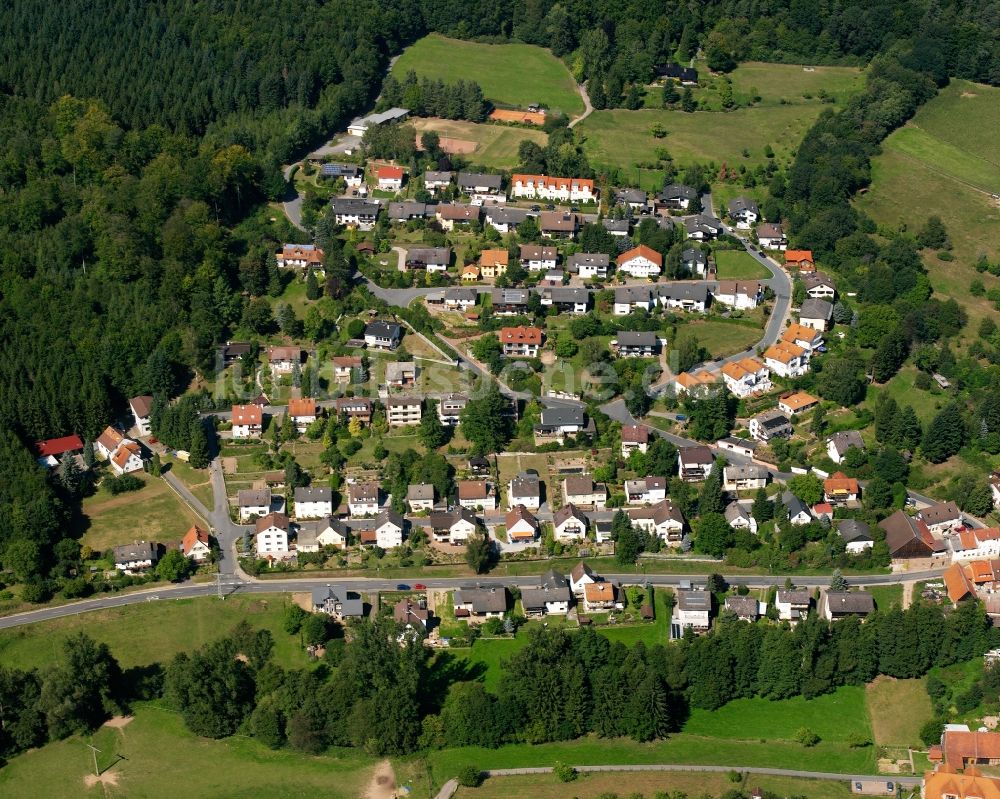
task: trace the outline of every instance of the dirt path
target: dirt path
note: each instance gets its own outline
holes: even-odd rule
[[[584,103],[585,107],[583,114],[575,118],[569,122],[568,127],[572,128],[585,119],[594,111],[588,94],[583,84],[578,84],[577,89]]]
[[[396,799],[396,782],[394,772],[389,760],[384,760],[377,765],[364,795],[364,799]]]
[[[912,604],[915,584],[913,581],[908,581],[903,583],[902,604],[902,609],[907,609]]]

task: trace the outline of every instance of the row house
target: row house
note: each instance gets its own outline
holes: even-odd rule
[[[512,174],[510,193],[511,197],[520,197],[530,199],[539,199],[552,201],[577,202],[585,203],[596,201],[596,196],[593,179],[553,177],[544,175]]]

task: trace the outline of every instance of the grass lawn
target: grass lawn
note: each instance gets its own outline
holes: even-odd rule
[[[903,586],[900,584],[890,585],[867,586],[863,589],[872,594],[877,608],[880,610],[888,610],[891,606],[895,605],[901,608],[902,604]]]
[[[751,347],[761,339],[763,331],[759,326],[718,320],[697,320],[678,326],[678,336],[691,335],[710,352],[713,359],[735,354]]]
[[[320,795],[334,799],[354,799],[363,794],[375,762],[355,750],[342,750],[318,756],[304,756],[287,749],[274,751],[247,737],[234,737],[218,741],[197,737],[186,729],[180,715],[151,704],[140,704],[132,722],[122,729],[102,728],[93,736],[75,736],[28,752],[9,761],[0,772],[0,794],[9,799],[33,799],[37,797],[92,797],[120,796],[171,799],[177,796],[219,799],[252,796],[258,798]],[[105,780],[115,780],[104,786],[86,787],[85,778],[92,773],[92,754],[88,742],[102,750],[98,760]],[[124,758],[110,768],[120,754]]]
[[[866,687],[866,699],[871,721],[875,745],[882,746],[923,748],[920,738],[920,727],[934,716],[930,699],[926,691],[924,679],[897,679],[881,676]]]
[[[595,630],[613,642],[619,641],[630,647],[641,640],[648,647],[657,644],[664,644],[668,640],[669,634],[670,614],[666,602],[667,595],[663,588],[659,588],[654,591],[655,619],[652,623],[647,622],[627,625],[601,627]]]
[[[187,463],[169,456],[165,456],[162,461],[164,465],[169,464],[170,471],[181,480],[202,503],[207,509],[211,510],[213,506],[213,493],[211,485],[210,473],[208,469],[195,469]]]
[[[514,638],[501,638],[479,639],[474,642],[472,648],[466,648],[450,650],[453,654],[466,660],[473,671],[477,673],[482,673],[484,685],[489,691],[497,692],[501,675],[501,661],[506,659],[528,644],[528,635],[521,634]]]
[[[96,551],[103,551],[114,546],[130,542],[137,538],[162,541],[180,540],[188,528],[195,523],[204,524],[164,481],[141,472],[134,475],[146,483],[143,489],[114,496],[104,488],[83,500],[83,514],[89,521],[89,525],[80,543]]]
[[[871,189],[856,202],[880,225],[895,230],[902,225],[916,231],[930,214],[941,216],[953,245],[954,262],[941,262],[932,251],[923,255],[936,296],[955,298],[969,312],[970,322],[963,335],[969,341],[982,318],[995,313],[987,299],[972,297],[968,285],[978,277],[988,290],[1000,286],[1000,280],[988,274],[980,275],[972,267],[982,253],[993,261],[1000,257],[1000,204],[990,198],[989,192],[1000,192],[1000,172],[993,133],[1000,122],[1000,89],[957,79],[921,108],[910,123],[893,133],[883,145],[883,152],[873,160]]]
[[[460,788],[456,794],[459,799],[505,799],[516,796],[532,797],[532,799],[564,799],[569,794],[580,799],[597,799],[609,795],[623,795],[623,789],[627,784],[628,794],[637,793],[649,798],[661,790],[676,796],[721,796],[736,786],[725,773],[655,773],[631,772],[627,773],[581,773],[570,787],[562,783],[552,774],[539,774],[492,778],[476,789]],[[846,782],[825,781],[755,775],[748,775],[742,784],[749,789],[757,787],[780,796],[807,796],[811,799],[847,799],[851,794]]]
[[[99,642],[106,642],[123,667],[167,661],[179,651],[188,651],[224,635],[240,621],[245,619],[256,628],[268,628],[275,640],[274,653],[275,661],[286,667],[303,667],[309,662],[297,638],[290,637],[282,628],[284,609],[291,601],[291,595],[260,595],[256,596],[232,596],[223,601],[213,598],[163,600],[92,612],[0,631],[0,662],[21,668],[42,667],[61,655],[62,640],[82,630]]]
[[[841,102],[864,88],[864,76],[861,70],[851,67],[816,66],[805,67],[798,65],[747,62],[741,64],[730,74],[735,94],[750,94],[753,89],[761,96],[760,106],[782,106],[782,102],[793,104],[816,103],[820,92],[824,91]]]
[[[715,255],[719,279],[762,279],[770,277],[770,272],[750,255],[742,250],[716,250]]]
[[[391,72],[400,80],[411,70],[422,76],[437,78],[449,83],[465,80],[474,80],[482,87],[485,97],[496,102],[523,108],[532,103],[539,103],[553,110],[559,110],[570,116],[580,114],[584,109],[573,78],[566,66],[547,50],[536,46],[520,44],[489,45],[451,39],[433,33],[410,46],[400,55]]]
[[[885,385],[869,385],[863,406],[874,412],[878,395],[882,393],[889,393],[901,406],[910,405],[922,423],[927,424],[937,412],[948,400],[947,395],[936,388],[926,391],[915,388],[914,383],[918,370],[913,365],[906,365],[891,379]]]
[[[418,132],[435,131],[442,137],[473,141],[477,143],[475,151],[464,156],[472,163],[490,168],[507,169],[515,167],[518,162],[518,148],[522,140],[528,139],[544,147],[548,139],[548,135],[542,131],[491,124],[480,124],[463,121],[432,118],[414,118],[411,123]]]

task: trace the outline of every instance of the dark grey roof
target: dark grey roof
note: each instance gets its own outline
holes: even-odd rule
[[[758,602],[753,596],[727,596],[725,600],[725,607],[741,617],[746,617],[757,618],[759,610]]]
[[[857,431],[839,431],[830,437],[829,442],[833,444],[836,451],[841,455],[845,454],[849,449],[853,448],[864,449],[864,442],[860,435]]]
[[[262,489],[242,489],[238,491],[238,506],[243,507],[262,506],[269,505],[271,501],[271,491],[269,487]]]
[[[451,257],[451,247],[433,247],[431,248],[413,248],[407,251],[406,262],[418,262],[428,264],[449,264]]]
[[[703,264],[707,264],[707,256],[700,248],[688,248],[682,251],[682,262],[692,262]]]
[[[809,590],[805,588],[796,588],[788,589],[782,588],[777,591],[777,601],[784,604],[807,605],[811,602],[811,595]]]
[[[685,219],[684,224],[689,233],[700,229],[706,231],[718,231],[722,229],[721,220],[704,214],[699,214]]]
[[[804,502],[789,491],[785,491],[781,498],[782,502],[788,510],[790,517],[794,517],[804,512],[809,515],[809,510],[807,506]]]
[[[800,318],[821,319],[828,321],[832,318],[833,305],[826,300],[815,298],[807,298],[802,302],[799,314]]]
[[[410,484],[407,489],[406,500],[429,500],[433,501],[434,497],[434,487],[430,484]]]
[[[115,563],[150,560],[153,561],[157,560],[158,553],[156,543],[143,541],[114,547],[114,559]]]
[[[461,506],[457,506],[447,511],[442,511],[431,513],[428,518],[429,523],[433,530],[449,530],[453,525],[462,520],[470,523],[475,526],[477,525],[477,518],[474,511],[468,508]]]
[[[364,604],[361,594],[347,589],[341,586],[326,586],[312,590],[312,602],[314,607],[321,607],[328,602],[340,605],[340,615],[347,617],[360,617],[364,615]]]
[[[424,217],[428,215],[429,211],[429,206],[423,202],[405,201],[398,202],[389,202],[387,211],[389,218],[395,220],[404,220],[416,217]]]
[[[478,294],[474,289],[468,288],[456,288],[448,288],[444,293],[444,297],[450,300],[462,302],[470,301],[474,303],[476,301]]]
[[[526,220],[532,214],[528,211],[524,209],[503,207],[491,207],[486,211],[487,218],[496,224],[518,225]]]
[[[443,171],[427,170],[424,174],[425,182],[434,182],[449,181],[453,178],[454,173],[450,171]]]
[[[626,219],[618,219],[606,218],[602,220],[603,227],[610,232],[623,232],[627,234],[629,232],[631,225],[630,220]]]
[[[658,287],[660,296],[678,301],[684,301],[706,303],[709,295],[708,286],[704,283],[673,283]]]
[[[731,216],[744,211],[749,211],[759,215],[759,209],[757,204],[754,200],[744,197],[738,197],[729,201],[728,206],[728,211]]]
[[[557,287],[544,288],[539,290],[542,295],[551,298],[552,302],[557,303],[589,303],[590,292],[583,288]]]
[[[662,201],[687,199],[692,200],[698,198],[698,192],[693,188],[685,185],[677,184],[670,184],[663,187],[659,196]]]
[[[402,331],[400,325],[382,320],[377,320],[367,324],[365,330],[365,336],[373,336],[377,338],[396,339],[400,338]]]
[[[739,463],[725,466],[724,473],[727,479],[755,479],[766,478],[768,474],[767,469],[762,466],[755,464],[739,465]]]
[[[620,347],[630,346],[637,347],[655,347],[659,340],[655,331],[620,331],[616,336],[617,345]]]
[[[678,589],[676,593],[676,598],[678,609],[686,611],[711,611],[711,593],[703,590],[694,590]]]
[[[464,586],[455,590],[454,599],[454,605],[471,604],[474,613],[503,612],[507,610],[507,595],[506,588],[493,586],[488,587],[476,586]]]
[[[401,515],[390,509],[387,509],[380,512],[375,518],[375,527],[376,529],[388,523],[393,524],[401,530],[405,528],[405,520]]]
[[[624,286],[615,289],[615,303],[620,304],[628,303],[633,304],[640,302],[647,303],[651,301],[652,297],[652,291],[649,287],[637,286]]]
[[[510,497],[538,497],[540,494],[540,482],[538,476],[522,472],[517,475],[512,479],[510,487]]]
[[[827,591],[825,597],[827,606],[832,613],[836,614],[840,613],[867,614],[874,611],[874,600],[872,594],[865,592]]]
[[[557,510],[553,515],[553,524],[556,528],[571,517],[576,519],[586,527],[589,524],[587,516],[572,503],[570,503]],[[593,491],[593,487],[592,482],[587,494]]]
[[[547,602],[568,602],[572,596],[568,583],[564,582],[561,586],[554,586],[526,587],[521,589],[521,600],[524,610],[538,610],[544,608]]]
[[[837,526],[838,532],[846,543],[850,543],[856,541],[873,541],[869,525],[862,521],[851,519],[846,519],[838,521]]]
[[[321,175],[325,177],[352,177],[358,174],[361,170],[358,166],[351,164],[327,163],[321,165],[320,170]]]
[[[618,190],[615,196],[617,201],[621,203],[643,204],[647,202],[647,194],[644,190],[632,188],[627,188]]]
[[[316,486],[314,487],[297,487],[294,491],[294,500],[296,503],[305,502],[332,502],[332,490],[330,487]]]
[[[579,271],[580,265],[588,265],[600,268],[604,268],[608,267],[610,260],[609,255],[602,253],[577,253],[568,257],[567,264],[571,271]]]
[[[710,448],[706,446],[696,445],[697,446],[681,447],[678,451],[679,459],[686,464],[710,464],[714,463],[714,456]]]
[[[377,214],[380,208],[380,204],[376,201],[354,198],[333,198],[330,202],[331,208],[335,214],[340,214],[365,216],[369,215],[373,217]]]
[[[756,417],[758,423],[769,431],[779,430],[787,427],[791,428],[791,422],[783,413],[775,409],[763,412]]]
[[[527,304],[529,293],[526,289],[511,289],[495,288],[491,290],[491,300],[494,305]]]
[[[569,582],[566,576],[554,570],[549,570],[541,575],[539,584],[543,587],[556,589],[569,586]]]
[[[726,520],[731,524],[738,519],[744,519],[749,520],[750,516],[750,512],[742,505],[738,502],[733,501],[727,506],[724,513]]]
[[[502,185],[502,176],[498,174],[472,173],[463,172],[459,172],[457,181],[460,188],[474,188],[478,186],[484,186],[493,189],[500,189]]]
[[[807,273],[802,275],[801,279],[807,290],[819,286],[828,286],[835,289],[835,283],[830,277],[823,273],[817,272],[815,273]]]
[[[583,427],[585,418],[584,411],[581,407],[563,406],[558,407],[550,407],[542,409],[540,421],[542,426],[552,426],[575,425]]]
[[[721,439],[716,443],[722,444],[724,442],[732,446],[750,449],[751,451],[756,449],[759,445],[758,442],[751,439],[745,439],[732,436],[728,436]]]

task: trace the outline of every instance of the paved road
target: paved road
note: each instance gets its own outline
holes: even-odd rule
[[[896,783],[909,787],[918,787],[923,780],[920,776],[880,775],[861,775],[830,772],[818,772],[772,768],[736,766],[670,764],[643,764],[641,765],[581,765],[573,767],[580,772],[693,772],[716,773],[742,772],[762,775],[792,777],[833,781],[860,781],[874,779],[891,780]],[[511,769],[494,769],[483,772],[489,777],[497,777],[518,775],[552,773],[553,767],[531,767]]]
[[[409,585],[420,583],[430,588],[449,589],[476,583],[485,586],[537,586],[538,575],[437,578],[416,574],[411,577],[391,579],[376,578],[314,578],[259,580],[230,577],[223,580],[226,594],[294,593],[333,584],[364,592],[394,590],[401,581]],[[163,601],[215,595],[219,589],[215,583],[188,583],[180,584],[97,598],[0,617],[0,630],[110,608],[153,601]],[[914,581],[940,579],[943,568],[902,574],[848,576],[849,582],[855,586],[888,585]],[[646,574],[641,572],[605,574],[610,581],[630,583],[645,582],[658,586],[677,586],[683,581],[698,579],[698,574]],[[738,574],[722,575],[731,584],[742,584],[752,587],[781,587],[787,579],[787,575],[756,575]],[[798,577],[795,584],[811,587],[827,586],[830,576]]]
[[[287,166],[284,170],[283,174],[286,182],[286,192],[282,203],[285,214],[289,220],[293,225],[301,230],[306,230],[302,224],[302,196],[298,193],[291,176],[294,169],[301,165],[297,163]]]

